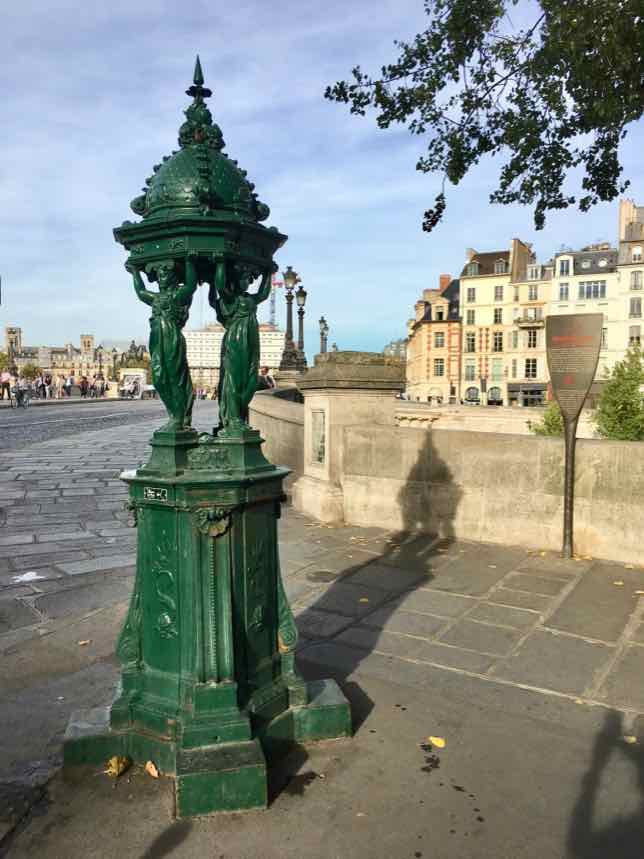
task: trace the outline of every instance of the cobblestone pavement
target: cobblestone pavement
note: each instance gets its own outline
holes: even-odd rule
[[[150,419],[157,416],[161,424],[164,414],[163,407],[158,400],[132,401],[108,400],[86,400],[75,399],[68,401],[43,403],[38,401],[27,409],[10,409],[6,402],[0,400],[0,453],[13,449],[23,448],[35,443],[94,429],[108,428]]]
[[[286,508],[280,527],[280,554],[285,584],[301,633],[298,655],[305,672],[366,679],[384,701],[392,694],[389,681],[437,696],[443,687],[456,696],[452,683],[465,684],[474,709],[494,699],[496,707],[529,713],[567,706],[597,726],[610,706],[622,710],[622,733],[634,732],[637,715],[644,713],[644,569],[585,558],[567,562],[550,553],[358,528],[321,526]],[[29,803],[24,785],[34,790],[59,762],[61,736],[71,710],[106,703],[119,675],[112,651],[133,582],[135,532],[126,526],[125,490],[117,475],[125,468],[135,468],[147,455],[149,437],[159,419],[56,439],[0,454],[0,679],[5,743],[0,750],[0,770],[11,779],[4,787],[19,794],[5,818],[5,831],[12,829],[20,802]],[[212,403],[198,405],[195,424],[202,430],[213,425],[216,413]],[[352,700],[355,713],[374,706]],[[0,840],[2,836],[2,787],[0,783]],[[378,732],[390,730],[385,723],[375,721]]]

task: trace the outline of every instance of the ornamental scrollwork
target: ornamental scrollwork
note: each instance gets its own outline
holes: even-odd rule
[[[204,536],[217,537],[222,535],[229,529],[231,522],[231,510],[223,508],[212,508],[202,507],[195,509],[194,514],[197,528]]]
[[[127,523],[127,527],[137,527],[138,523],[139,513],[138,506],[135,501],[129,500],[124,503],[124,509],[128,514]]]
[[[175,580],[174,574],[170,570],[162,569],[157,572],[155,585],[159,609],[159,613],[156,620],[155,629],[160,637],[168,639],[176,637],[178,633],[176,619]]]
[[[197,447],[189,451],[188,456],[189,467],[199,470],[207,469],[232,470],[229,451],[223,448],[212,441],[208,442],[200,442]]]

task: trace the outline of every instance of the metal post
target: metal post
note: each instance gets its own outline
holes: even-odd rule
[[[286,340],[287,344],[293,344],[293,314],[292,310],[293,300],[293,293],[292,288],[287,288],[286,292],[287,310],[287,321]]]
[[[297,347],[299,352],[303,353],[304,347],[304,341],[303,324],[304,312],[305,312],[303,307],[299,307],[297,313],[298,311],[298,342]]]
[[[565,453],[564,500],[563,541],[562,556],[570,559],[573,555],[573,524],[574,500],[575,454],[578,417],[573,420],[564,420]]]

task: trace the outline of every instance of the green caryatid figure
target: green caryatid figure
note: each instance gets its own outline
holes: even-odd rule
[[[215,309],[217,320],[225,327],[226,331],[222,345],[220,375],[218,394],[220,423],[224,428],[241,426],[247,423],[249,404],[257,388],[260,352],[259,332],[257,318],[257,305],[269,297],[271,288],[271,275],[278,269],[274,263],[264,271],[259,289],[255,294],[248,293],[249,277],[247,269],[242,265],[222,259],[215,259],[214,277],[209,292],[209,303]]]
[[[188,319],[190,306],[197,286],[197,277],[193,261],[188,259],[186,263],[185,284],[180,286],[175,266],[172,261],[146,266],[146,272],[150,280],[156,279],[159,287],[158,293],[145,288],[139,269],[127,262],[126,267],[132,274],[136,293],[140,300],[151,306],[149,349],[151,359],[152,381],[167,410],[170,420],[164,430],[179,430],[190,426],[194,394],[186,353],[186,343],[182,330]]]

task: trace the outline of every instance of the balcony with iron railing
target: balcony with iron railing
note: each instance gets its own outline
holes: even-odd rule
[[[543,316],[541,307],[525,311],[514,319],[513,321],[516,326],[522,329],[527,328],[543,328],[545,324],[545,319]]]

